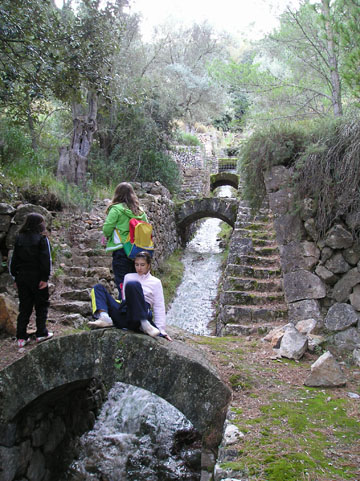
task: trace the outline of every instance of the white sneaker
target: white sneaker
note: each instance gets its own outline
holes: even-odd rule
[[[108,314],[107,312],[103,311],[101,312],[100,313],[99,318],[100,320],[105,322],[111,326],[113,325],[113,322],[111,318]]]
[[[141,330],[145,333],[152,337],[157,337],[160,333],[160,331],[155,327],[147,320],[142,320],[141,323]]]

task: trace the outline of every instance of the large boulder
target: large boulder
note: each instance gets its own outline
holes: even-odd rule
[[[352,234],[347,230],[340,224],[336,224],[328,231],[325,240],[325,244],[333,249],[344,249],[348,248],[352,245],[354,240]]]
[[[314,299],[306,299],[304,300],[297,301],[289,304],[288,314],[289,320],[293,322],[306,319],[313,318],[318,320],[321,319],[321,315],[318,301]]]
[[[307,378],[304,383],[306,386],[313,387],[331,387],[344,386],[346,383],[346,378],[341,369],[340,365],[336,361],[332,354],[328,350],[311,365],[311,373]]]
[[[354,286],[360,283],[360,273],[357,268],[354,268],[349,270],[346,274],[344,274],[338,282],[334,286],[332,295],[334,299],[338,302],[343,302],[348,300],[352,290]]]
[[[306,299],[315,299],[324,298],[326,295],[326,290],[325,285],[321,279],[313,273],[301,269],[284,275],[284,289],[287,302],[293,302]]]
[[[307,338],[302,334],[293,326],[286,329],[282,338],[279,351],[279,355],[286,358],[293,359],[297,360],[301,358],[307,350],[308,342]]]
[[[324,320],[324,324],[327,329],[331,331],[343,331],[348,328],[357,324],[359,316],[351,305],[344,303],[337,303],[331,306]]]
[[[0,294],[0,331],[4,332],[11,336],[16,336],[16,324],[18,313],[18,306],[16,302],[6,294]]]

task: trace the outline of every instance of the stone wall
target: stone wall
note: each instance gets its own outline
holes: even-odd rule
[[[51,213],[42,207],[29,204],[20,204],[16,206],[0,203],[0,293],[7,292],[14,295],[13,282],[8,272],[8,261],[16,234],[26,215],[31,212],[39,212],[45,217],[48,230],[51,231],[53,223],[64,223],[63,227],[58,229],[57,238],[53,239],[50,233],[50,239],[52,243],[52,247],[56,249],[57,259],[56,264],[63,263],[68,264],[71,256],[71,249],[80,244],[83,237],[88,237],[92,248],[103,249],[101,245],[102,224],[105,219],[106,200],[95,204],[94,208],[90,213],[83,212],[77,213],[55,212]],[[176,229],[174,204],[167,189],[158,183],[133,184],[142,206],[148,215],[149,221],[154,226],[154,242],[156,249],[154,254],[153,265],[155,269],[176,249],[181,245]]]
[[[270,207],[275,216],[274,225],[280,249],[285,293],[289,308],[289,320],[294,322],[311,320],[315,327],[313,331],[321,334],[336,350],[353,352],[354,359],[359,355],[360,339],[360,244],[351,233],[360,228],[359,217],[345,216],[336,220],[322,239],[316,230],[314,216],[314,203],[312,199],[304,199],[299,211],[295,211],[293,203],[294,194],[289,186],[293,170],[280,166],[275,166],[264,176]]]
[[[0,481],[11,481],[17,479],[25,479],[29,481],[55,481],[59,479],[75,456],[78,440],[81,435],[93,428],[95,420],[106,397],[106,390],[98,380],[94,379],[85,384],[75,383],[64,386],[45,394],[25,409],[9,424],[0,424],[0,463],[2,467],[0,471]]]

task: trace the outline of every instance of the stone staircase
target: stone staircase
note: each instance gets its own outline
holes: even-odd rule
[[[227,264],[224,274],[220,297],[220,307],[217,324],[217,335],[223,336],[232,335],[247,335],[255,332],[264,333],[276,326],[287,322],[287,308],[284,297],[279,254],[269,210],[265,206],[255,218],[244,201],[240,201],[237,219],[230,243]]]
[[[92,313],[90,296],[91,288],[98,283],[104,284],[110,292],[116,295],[111,268],[112,257],[105,250],[101,244],[102,226],[104,219],[104,210],[103,206],[98,207],[90,213],[82,213],[81,219],[73,218],[61,243],[57,244],[60,258],[56,264],[61,275],[55,276],[54,289],[51,298],[49,317],[73,327],[79,327],[86,322]],[[65,231],[63,224],[57,232],[52,233],[54,238]]]

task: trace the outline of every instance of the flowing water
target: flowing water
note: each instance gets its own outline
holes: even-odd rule
[[[154,394],[139,388],[121,383],[116,383],[110,392],[93,429],[81,437],[80,444],[80,453],[78,459],[73,462],[66,476],[67,481],[164,481],[181,480],[195,481],[200,479],[200,462],[201,448],[198,436],[191,423],[174,407]],[[210,218],[203,221],[194,238],[188,243],[183,256],[184,276],[167,316],[167,323],[199,335],[210,335],[209,324],[214,316],[214,302],[221,273],[221,256],[222,250],[217,239],[221,223],[220,219]],[[218,195],[223,197],[231,195],[231,187],[221,187]]]

